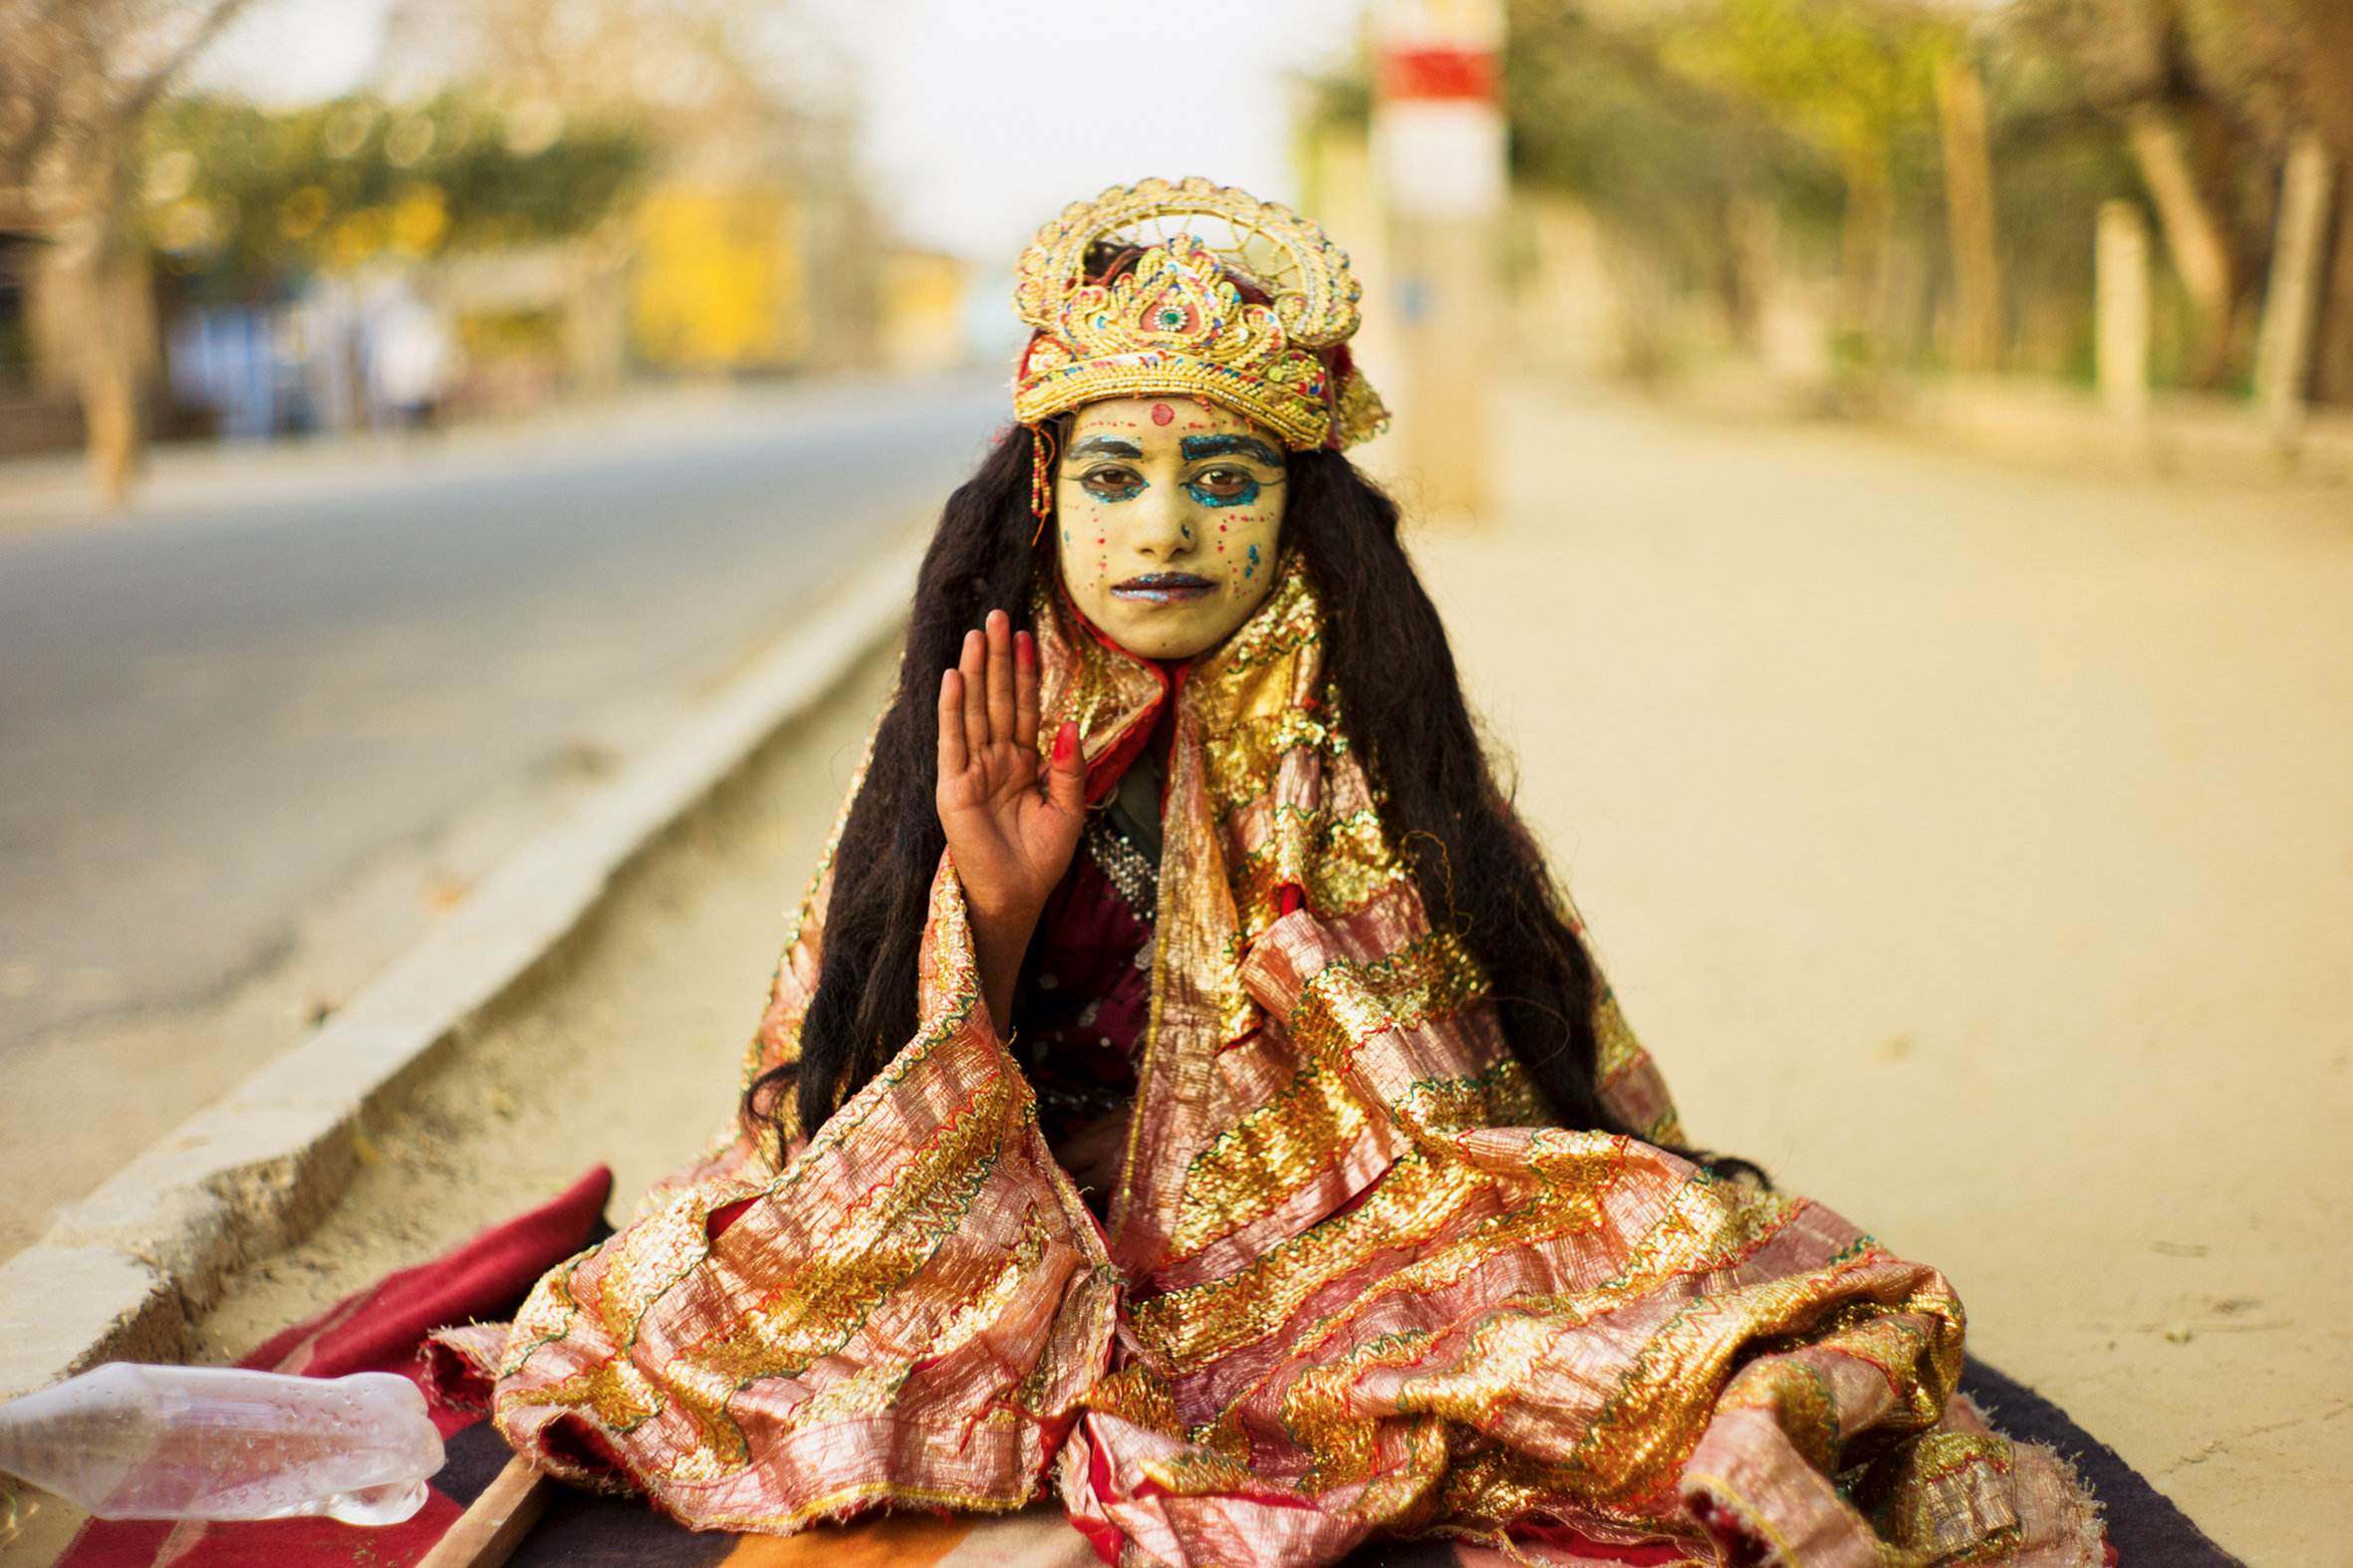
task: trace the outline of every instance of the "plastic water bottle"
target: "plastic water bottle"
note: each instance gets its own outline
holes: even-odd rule
[[[236,1369],[114,1363],[0,1406],[0,1468],[53,1492],[100,1518],[252,1520],[323,1514],[357,1525],[387,1525],[408,1519],[426,1502],[428,1480],[443,1464],[443,1446],[416,1385],[398,1376],[375,1372],[322,1380]]]

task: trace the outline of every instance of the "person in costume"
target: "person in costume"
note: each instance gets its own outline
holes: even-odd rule
[[[1230,188],[1151,180],[1069,207],[1023,255],[1016,304],[1034,335],[1017,374],[1012,425],[947,505],[919,576],[899,683],[777,974],[735,1122],[706,1160],[650,1193],[633,1225],[545,1277],[514,1324],[438,1336],[486,1377],[499,1430],[542,1466],[583,1484],[639,1489],[691,1526],[782,1533],[879,1507],[1008,1510],[1053,1491],[1108,1563],[1329,1564],[1369,1539],[1439,1534],[1503,1543],[1553,1562],[2086,1565],[2102,1560],[2096,1509],[2052,1453],[2000,1437],[1958,1396],[1963,1315],[1945,1279],[1739,1165],[1691,1153],[1658,1070],[1627,1028],[1540,854],[1484,759],[1438,617],[1399,539],[1399,509],[1343,455],[1386,417],[1347,354],[1359,300],[1345,257],[1313,224]]]

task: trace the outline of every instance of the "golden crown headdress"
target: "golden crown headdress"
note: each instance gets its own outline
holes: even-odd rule
[[[1355,369],[1345,344],[1358,327],[1361,287],[1350,273],[1348,258],[1316,225],[1281,206],[1196,177],[1112,187],[1091,202],[1074,202],[1040,230],[1019,261],[1014,306],[1034,333],[1015,380],[1014,417],[1032,426],[1069,409],[1107,398],[1168,394],[1208,398],[1273,430],[1291,449],[1351,445],[1385,430],[1389,413]],[[1107,275],[1090,278],[1087,269],[1100,244],[1124,251]]]

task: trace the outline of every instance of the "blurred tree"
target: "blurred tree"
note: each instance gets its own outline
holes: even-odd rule
[[[2316,131],[2335,163],[2334,260],[2324,277],[2323,298],[2309,387],[2313,397],[2353,403],[2353,4],[2346,0],[2199,0],[2189,11],[2193,52],[2218,92],[2227,96],[2263,142],[2263,194],[2269,196],[2276,163],[2297,131]]]
[[[636,122],[670,147],[691,149],[694,157],[750,160],[799,153],[821,120],[840,115],[841,66],[789,7],[769,0],[398,0],[388,28],[388,63],[395,89],[404,77],[437,83],[472,79],[492,83],[515,101],[537,101],[567,113]]]
[[[1984,92],[1976,63],[1959,48],[1938,62],[1937,93],[1943,128],[1944,172],[1955,281],[1953,365],[1963,374],[1985,374],[1997,369],[2000,337],[2000,297],[1993,180]]]
[[[1895,213],[1895,161],[1901,139],[1930,133],[1937,125],[1935,71],[1953,46],[1953,25],[1940,15],[1893,0],[1719,0],[1684,11],[1669,43],[1666,57],[1695,78],[1736,88],[1781,126],[1819,147],[1834,160],[1844,185],[1839,315],[1851,351],[1867,365],[1878,361],[1880,274]]]
[[[2220,387],[2243,368],[2255,298],[2266,271],[2279,166],[2307,79],[2326,74],[2330,63],[2300,59],[2296,25],[2299,0],[2022,0],[2014,22],[2067,60],[2087,101],[2121,123],[2191,309],[2191,346],[2185,378],[2195,387]],[[2313,15],[2342,9],[2342,0],[2312,0]]]
[[[94,482],[110,502],[126,497],[138,460],[142,391],[152,366],[152,326],[145,285],[145,253],[137,227],[138,140],[143,120],[179,73],[243,6],[245,0],[0,0],[0,184],[22,191],[23,203],[54,226],[56,245],[44,262],[49,299],[82,400]]]
[[[793,192],[812,338],[804,363],[816,367],[871,363],[876,351],[874,222],[860,187],[845,65],[792,6],[776,0],[398,0],[389,27],[388,53],[392,79],[488,84],[557,122],[586,116],[638,128],[654,150],[654,178],[710,192],[765,186]],[[615,232],[611,244],[626,248],[628,236]]]
[[[1742,277],[1773,241],[1824,224],[1838,232],[1838,319],[1850,369],[1924,357],[1945,311],[1954,366],[2089,376],[2093,215],[2105,200],[2128,195],[2155,207],[2173,264],[2160,285],[2154,361],[2163,378],[2208,388],[2243,380],[2274,241],[2283,157],[2293,137],[2315,129],[2353,171],[2353,0],[2018,0],[1976,7],[1932,0],[1513,0],[1507,77],[1515,168],[1523,183],[1576,192],[1622,245],[1633,234],[1687,294],[1695,277],[1716,276],[1737,323]],[[2310,384],[2318,396],[2353,399],[2353,179],[2341,171]]]
[[[345,270],[381,255],[414,260],[451,248],[488,248],[581,234],[601,223],[640,176],[651,154],[642,136],[626,127],[580,123],[549,125],[529,104],[503,106],[451,89],[425,102],[397,108],[369,93],[293,112],[269,113],[237,100],[192,97],[167,103],[151,118],[144,143],[148,232],[173,271],[273,284],[314,271]]]
[[[2004,12],[1991,14],[1970,31],[1984,89],[1988,150],[1997,175],[1992,188],[1996,253],[2000,272],[2000,363],[2013,372],[2089,380],[2094,372],[2092,290],[2097,210],[2110,198],[2144,199],[2145,191],[2119,120],[2088,103],[2079,74],[2066,56]],[[2170,369],[2182,358],[2178,333],[2163,337],[2161,361]]]
[[[2319,131],[2335,161],[2336,189],[2333,253],[2322,308],[2311,382],[2312,395],[2323,400],[2353,404],[2353,5],[2341,0],[2294,0],[2286,8],[2298,71],[2296,103],[2302,117]]]
[[[1696,282],[1721,297],[1735,337],[1752,342],[1776,242],[1758,213],[1792,211],[1803,224],[1836,222],[1838,173],[1814,147],[1784,131],[1743,95],[1676,70],[1662,56],[1667,32],[1655,14],[1602,14],[1581,0],[1512,0],[1505,84],[1514,173],[1524,186],[1571,193],[1602,218],[1619,245],[1644,255],[1648,271]],[[1646,376],[1665,369],[1664,323],[1623,322],[1629,369]]]
[[[1711,248],[1725,202],[1733,192],[1772,184],[1779,158],[1793,151],[1748,103],[1678,74],[1661,58],[1659,36],[1636,23],[1604,24],[1579,0],[1518,0],[1511,9],[1506,91],[1515,170],[1540,186],[1570,191],[1691,259]]]

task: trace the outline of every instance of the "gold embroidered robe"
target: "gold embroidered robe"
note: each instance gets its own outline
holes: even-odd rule
[[[1008,1509],[1057,1482],[1069,1514],[1109,1561],[1265,1565],[1331,1562],[1371,1535],[1434,1532],[1549,1544],[1550,1560],[1718,1559],[1804,1564],[2098,1563],[2096,1514],[2054,1455],[1992,1435],[1953,1390],[1961,1364],[1962,1309],[1935,1270],[1898,1259],[1819,1204],[1718,1179],[1655,1145],[1682,1141],[1662,1080],[1605,997],[1599,1020],[1611,1108],[1651,1141],[1554,1129],[1500,1033],[1479,966],[1453,933],[1434,930],[1379,814],[1322,667],[1314,586],[1295,562],[1265,606],[1179,684],[1165,820],[1152,1010],[1124,1173],[1100,1226],[1045,1149],[1028,1086],[980,1002],[968,925],[951,863],[935,876],[920,961],[919,1033],[813,1137],[786,1150],[754,1127],[649,1197],[636,1224],[544,1278],[502,1344],[494,1419],[516,1448],[582,1483],[637,1485],[691,1526],[782,1533],[879,1505]],[[1107,756],[1162,696],[1155,674],[1067,624],[1057,596],[1040,595],[1036,611],[1046,728],[1075,717],[1091,760]],[[792,1056],[818,973],[833,867],[824,870],[784,959],[746,1078]]]

